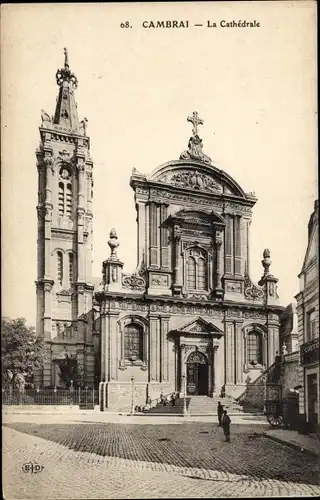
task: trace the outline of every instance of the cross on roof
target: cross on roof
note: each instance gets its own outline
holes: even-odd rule
[[[193,130],[192,128],[193,135],[197,135],[198,133],[198,125],[199,125],[204,123],[202,119],[198,117],[198,112],[196,111],[195,110],[192,114],[192,116],[187,117],[187,121],[192,123],[193,125]]]
[[[67,48],[64,48],[65,64],[64,63],[65,67],[65,68],[69,68],[68,57],[68,52]]]

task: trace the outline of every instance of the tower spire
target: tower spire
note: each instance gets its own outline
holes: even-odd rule
[[[77,107],[74,96],[74,91],[78,85],[78,80],[74,73],[70,70],[68,54],[67,48],[64,48],[64,67],[56,71],[56,82],[59,87],[59,91],[53,123],[61,126],[69,131],[77,133],[79,130],[79,122],[77,110]]]

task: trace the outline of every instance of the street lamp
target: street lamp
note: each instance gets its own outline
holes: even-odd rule
[[[182,376],[183,385],[184,395],[184,400],[183,413],[184,417],[187,416],[186,398],[186,376],[184,373]]]
[[[131,396],[131,413],[133,416],[134,412],[134,377],[132,376],[130,380],[131,380],[132,387]]]

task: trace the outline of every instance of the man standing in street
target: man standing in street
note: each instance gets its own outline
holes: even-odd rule
[[[227,442],[230,442],[230,426],[231,420],[229,416],[228,417],[227,412],[225,409],[223,412],[222,423],[223,431]]]
[[[223,409],[223,405],[222,407],[220,400],[218,403],[217,410],[218,420],[218,424],[221,428],[222,423]]]

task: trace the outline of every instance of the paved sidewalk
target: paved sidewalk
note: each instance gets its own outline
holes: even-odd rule
[[[268,429],[263,434],[267,437],[283,444],[285,444],[291,447],[320,458],[320,441],[316,434],[308,435],[299,434],[298,431],[289,430],[283,429]]]

